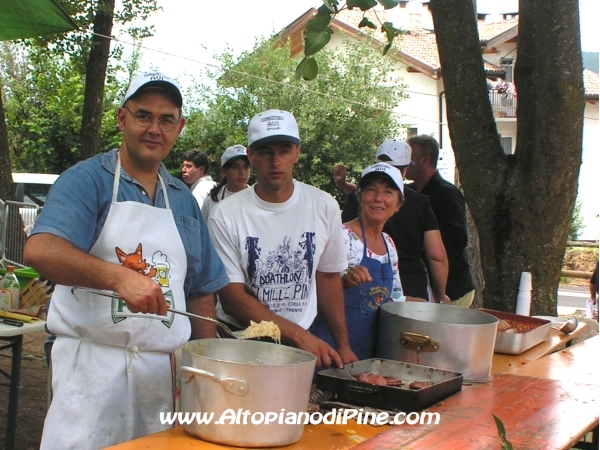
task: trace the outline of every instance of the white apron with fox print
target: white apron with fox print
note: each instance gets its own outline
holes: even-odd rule
[[[96,449],[126,441],[169,428],[160,424],[159,413],[174,410],[174,378],[170,354],[189,339],[191,328],[188,318],[170,313],[165,316],[131,313],[123,301],[79,291],[72,295],[70,287],[56,286],[48,315],[48,329],[58,336],[52,350],[53,397],[44,426],[41,449]],[[165,197],[166,209],[131,201],[116,202],[120,175],[120,163],[117,159],[112,202],[104,227],[90,254],[116,264],[122,264],[147,276],[159,283],[170,306],[182,310],[186,310],[183,287],[187,268],[186,254],[171,212],[164,183],[160,180]]]

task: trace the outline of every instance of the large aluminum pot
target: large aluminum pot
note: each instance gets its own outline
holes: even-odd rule
[[[390,302],[380,306],[380,317],[377,353],[378,357],[433,367],[462,373],[465,381],[483,380],[490,375],[498,321],[496,317],[476,310],[435,303],[405,302]]]
[[[181,408],[183,413],[214,413],[212,422],[200,424],[196,421],[183,425],[186,432],[204,440],[222,444],[245,447],[262,447],[281,446],[295,443],[301,438],[304,426],[300,424],[287,424],[278,418],[272,423],[253,424],[252,418],[258,421],[268,413],[283,414],[283,419],[290,413],[306,412],[317,358],[313,354],[291,347],[258,341],[226,339],[205,339],[187,342],[183,347],[182,358]],[[233,413],[241,418],[238,424],[229,419]],[[225,411],[227,415],[223,423],[216,423]]]

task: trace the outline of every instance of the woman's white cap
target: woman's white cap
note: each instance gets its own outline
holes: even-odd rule
[[[404,185],[402,176],[399,170],[387,163],[380,162],[370,166],[365,169],[362,173],[361,178],[358,185],[362,188],[366,184],[367,180],[377,175],[382,175],[388,177],[396,186],[404,194]]]
[[[227,148],[223,154],[221,158],[221,168],[229,161],[236,158],[241,157],[247,157],[247,153],[246,149],[243,145],[237,144]]]

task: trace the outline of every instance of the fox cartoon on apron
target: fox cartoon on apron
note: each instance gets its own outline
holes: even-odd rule
[[[130,312],[124,301],[79,290],[73,295],[69,286],[56,286],[48,315],[49,331],[57,335],[52,351],[53,397],[44,427],[41,449],[97,449],[169,428],[160,424],[159,413],[174,410],[174,384],[171,354],[190,338],[191,329],[189,319],[169,313],[163,316]],[[121,168],[118,153],[111,206],[104,227],[89,253],[101,259],[124,266],[154,280],[161,286],[169,307],[185,310],[184,281],[187,268],[186,254],[171,212],[164,181],[158,176],[164,194],[166,209],[132,201],[117,202]]]

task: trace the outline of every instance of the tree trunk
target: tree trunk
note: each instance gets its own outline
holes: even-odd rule
[[[110,36],[112,32],[115,0],[98,0],[96,14],[94,20],[94,30],[95,34],[92,39],[92,45],[86,67],[86,78],[80,137],[81,149],[79,157],[83,160],[95,155],[100,151],[99,147],[105,80],[110,50],[110,39],[97,35]]]
[[[471,0],[432,0],[431,5],[446,94],[449,130],[466,199],[479,233],[485,288],[483,298],[485,307],[514,313],[521,271],[531,272],[533,277],[532,314],[555,315],[557,291],[570,220],[575,201],[581,153],[584,100],[577,0],[554,2],[531,0],[521,2],[519,18],[519,52],[515,73],[515,81],[519,95],[518,110],[518,139],[515,155],[505,155],[500,144],[487,90],[473,6]]]
[[[8,142],[8,138],[5,115],[3,107],[2,90],[2,86],[0,83],[0,199],[7,200],[14,200],[14,189],[12,185],[12,170],[10,154]]]
[[[485,289],[485,280],[482,268],[481,253],[479,234],[474,222],[470,209],[467,207],[466,211],[468,231],[468,245],[467,249],[468,259],[471,267],[471,271],[476,288],[475,289],[475,296],[472,304],[473,308],[479,308],[484,307],[483,293]]]
[[[466,211],[468,238],[467,254],[475,286],[475,296],[472,305],[473,308],[479,308],[484,307],[483,297],[483,293],[485,286],[485,281],[482,268],[479,235],[478,231],[473,219],[470,209],[467,206]],[[461,184],[458,170],[456,167],[455,172],[454,182],[464,195],[464,190]]]

